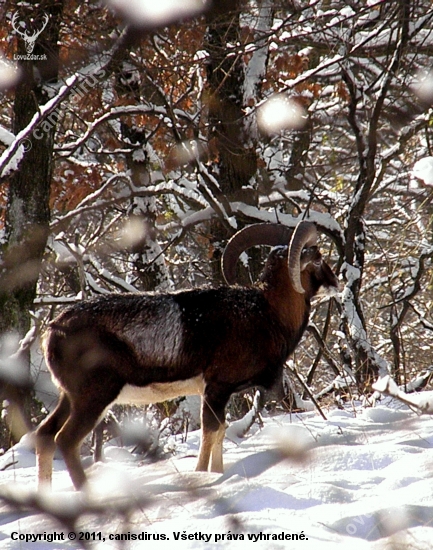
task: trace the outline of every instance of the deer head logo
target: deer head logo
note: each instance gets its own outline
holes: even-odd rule
[[[42,28],[33,32],[32,34],[25,32],[20,29],[26,29],[26,25],[23,21],[18,22],[18,13],[16,12],[13,16],[12,21],[12,25],[14,29],[24,40],[27,53],[30,54],[32,53],[38,36],[42,33],[46,26],[49,20],[49,16],[46,14],[44,14],[44,19]]]

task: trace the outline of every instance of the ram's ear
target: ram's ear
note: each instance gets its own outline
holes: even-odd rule
[[[317,246],[305,248],[302,251],[300,261],[300,268],[302,273],[309,264],[313,263],[318,266],[320,266],[322,261],[322,257]]]
[[[315,273],[316,277],[320,285],[320,294],[324,295],[335,296],[339,291],[339,282],[337,277],[333,271],[327,263],[322,259],[320,265],[316,265],[314,261],[315,268],[316,266]]]

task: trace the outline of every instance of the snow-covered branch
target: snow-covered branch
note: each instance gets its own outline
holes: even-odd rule
[[[350,344],[355,353],[360,354],[368,359],[373,367],[383,376],[387,375],[391,370],[387,361],[378,354],[367,335],[364,323],[360,316],[353,292],[352,288],[356,279],[359,279],[360,275],[359,269],[353,267],[343,263],[341,270],[345,275],[346,283],[340,297],[340,302],[342,309],[342,318],[345,323],[346,331],[350,341]]]
[[[378,379],[372,386],[374,390],[397,399],[407,405],[408,407],[419,415],[433,415],[433,397],[432,392],[427,392],[412,394],[409,395],[402,390],[388,374]],[[431,371],[428,375],[431,376]]]
[[[33,132],[37,129],[39,124],[58,108],[63,100],[69,95],[76,85],[78,81],[78,75],[76,74],[66,79],[65,85],[61,87],[57,95],[47,102],[45,105],[41,106],[39,112],[35,113],[28,125],[16,135],[13,141],[0,157],[0,177],[4,177],[8,175],[12,172],[18,169],[20,161],[25,153],[26,145],[26,141],[32,136]]]
[[[202,207],[207,207],[208,203],[196,190],[189,180],[182,178],[178,181],[170,180],[153,185],[137,187],[133,184],[128,173],[124,172],[112,176],[96,191],[88,195],[72,210],[61,216],[53,220],[50,227],[52,231],[58,231],[62,228],[67,226],[71,221],[80,217],[93,211],[104,210],[129,200],[135,197],[142,197],[157,196],[167,194],[172,194],[193,202]],[[119,191],[117,190],[109,196],[105,196],[114,183],[122,180],[125,184]]]
[[[123,116],[142,115],[144,114],[157,116],[162,118],[167,116],[167,112],[166,108],[152,104],[144,104],[139,105],[130,105],[115,107],[111,108],[105,113],[93,121],[88,123],[86,130],[77,140],[63,144],[55,150],[63,155],[61,156],[67,156],[73,153],[87,141],[95,132],[100,125],[114,119],[118,119]],[[175,109],[174,112],[179,119],[185,118],[190,123],[192,118],[184,111],[179,109]]]
[[[66,531],[80,532],[79,523],[84,516],[97,516],[101,522],[104,517],[116,516],[122,521],[127,521],[135,511],[144,509],[150,505],[152,499],[147,495],[137,493],[131,498],[122,497],[106,499],[100,499],[84,492],[70,493],[49,493],[35,490],[23,485],[5,484],[0,487],[0,500],[16,510],[22,512],[42,514],[49,518]],[[81,541],[77,538],[77,544],[83,548],[94,548],[94,543],[86,541],[84,537]]]

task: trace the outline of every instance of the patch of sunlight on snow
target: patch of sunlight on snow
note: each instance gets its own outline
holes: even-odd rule
[[[0,337],[0,380],[18,385],[25,385],[28,381],[28,372],[23,359],[17,352],[20,344],[19,336],[13,332]]]
[[[17,82],[20,74],[19,70],[16,66],[0,55],[0,90],[4,90],[13,87]]]
[[[154,27],[168,24],[175,21],[200,14],[206,6],[206,0],[106,0],[106,4],[130,23],[136,26]]]
[[[107,464],[97,463],[92,468],[91,477],[89,487],[89,495],[92,500],[99,501],[109,500],[111,498],[130,498],[136,494],[138,487],[135,479],[130,472],[120,465],[116,466],[112,464]]]
[[[171,170],[172,169],[176,169],[177,167],[189,164],[192,162],[201,158],[204,152],[204,149],[197,140],[185,140],[175,146],[171,152],[166,162],[166,168]]]
[[[121,250],[125,249],[129,250],[148,240],[154,240],[154,231],[142,217],[138,216],[130,216],[125,222],[115,239],[117,247]]]
[[[413,168],[412,172],[412,176],[423,181],[427,185],[433,185],[433,157],[429,156],[430,157],[425,157],[416,162]]]
[[[278,133],[283,130],[289,130],[300,129],[305,125],[306,121],[305,111],[297,102],[283,94],[275,94],[258,107],[257,120],[258,126],[263,133],[270,134]]]
[[[416,75],[415,80],[411,86],[413,91],[419,98],[423,102],[429,104],[433,102],[433,70],[428,72],[420,72]]]
[[[287,458],[296,462],[302,462],[306,460],[308,451],[314,446],[314,440],[310,432],[304,427],[297,425],[288,425],[277,429],[276,428],[273,434],[274,441],[277,449],[283,454],[284,458]]]

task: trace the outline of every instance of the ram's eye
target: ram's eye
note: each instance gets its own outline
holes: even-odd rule
[[[318,252],[318,248],[315,246],[312,247],[304,248],[302,252],[302,259],[307,262],[314,261],[317,256],[320,256],[320,253]]]

